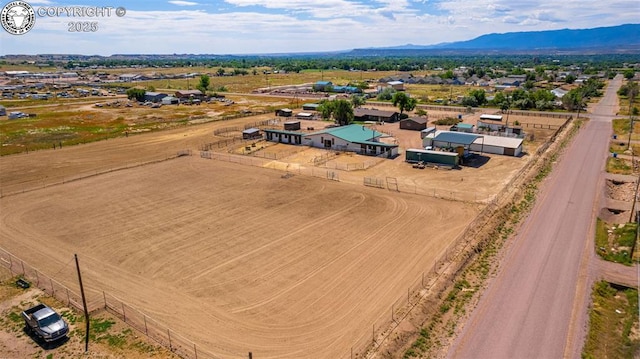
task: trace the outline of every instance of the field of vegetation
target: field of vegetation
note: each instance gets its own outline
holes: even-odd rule
[[[634,288],[627,288],[613,285],[604,281],[600,281],[595,284],[592,294],[592,306],[590,310],[590,316],[589,331],[582,355],[585,359],[608,358],[630,359],[635,358],[640,348],[640,334],[637,329],[638,325],[638,290]]]

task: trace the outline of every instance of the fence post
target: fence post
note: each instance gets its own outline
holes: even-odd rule
[[[167,329],[169,344],[170,350],[173,351],[171,340],[170,331],[171,330]]]
[[[376,342],[375,337],[375,323],[373,324],[372,335],[372,340],[374,344]]]
[[[65,287],[67,296],[67,305],[70,305],[70,299],[69,292],[68,288]]]
[[[34,270],[36,278],[36,286],[39,286],[39,278],[37,270]]]
[[[25,262],[21,261],[22,273],[25,277],[26,275],[26,273],[24,267],[24,263]]]
[[[123,314],[123,319],[126,324],[126,315],[125,311],[124,304],[125,303],[121,302],[121,306]]]
[[[148,330],[147,326],[146,315],[143,315],[144,322],[145,328],[145,333],[148,337]]]
[[[194,342],[193,346],[194,344],[194,349],[195,359],[197,359],[197,352],[196,345]]]
[[[52,297],[53,295],[54,297],[55,291],[51,277],[50,280],[51,287],[52,293]]]

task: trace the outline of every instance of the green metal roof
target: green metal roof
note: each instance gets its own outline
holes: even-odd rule
[[[310,135],[323,134],[327,133],[344,140],[355,143],[364,143],[371,142],[372,139],[382,136],[383,134],[381,133],[361,125],[353,124],[351,125],[341,126],[339,127],[329,128],[313,133]],[[375,144],[379,144],[378,142],[374,142]]]
[[[480,136],[467,133],[459,132],[442,132],[434,137],[433,141],[444,142],[465,145],[469,145],[473,143]]]
[[[463,123],[459,123],[455,125],[457,126],[455,127],[460,128],[467,129],[471,129],[475,126],[472,124]]]

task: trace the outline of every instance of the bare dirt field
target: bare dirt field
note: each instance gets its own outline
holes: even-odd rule
[[[200,145],[225,138],[213,135],[214,129],[242,125],[273,117],[264,115],[106,140],[90,144],[0,157],[0,246],[71,288],[78,287],[71,260],[76,252],[83,263],[91,304],[100,306],[103,291],[117,297],[198,344],[202,350],[224,357],[245,357],[249,351],[262,358],[345,358],[371,340],[371,325],[382,316],[388,316],[393,304],[437,259],[481,209],[481,203],[492,198],[531,158],[485,155],[482,165],[453,170],[415,169],[404,161],[404,149],[420,145],[420,132],[399,130],[397,123],[377,127],[378,131],[391,133],[400,145],[401,155],[391,161],[343,153],[316,167],[311,162],[320,150],[277,144],[264,150],[285,152],[286,156],[273,161],[251,156],[236,156],[252,166],[198,157]],[[362,186],[364,177],[396,181],[399,192]],[[340,163],[353,163],[375,161],[367,170],[343,171],[333,169]],[[340,182],[304,175],[309,170],[338,172]],[[303,121],[302,127],[322,128],[327,122]],[[194,155],[170,159],[182,150],[192,150]],[[234,146],[216,150],[230,157]]]
[[[124,300],[214,353],[226,357],[244,357],[249,350],[259,357],[347,357],[356,340],[369,331],[371,320],[387,310],[409,283],[419,277],[476,213],[478,208],[461,203],[419,197],[301,176],[282,178],[282,172],[208,160],[192,156],[107,174],[0,199],[2,222],[0,245],[74,288],[75,274],[70,260],[76,252],[82,260],[91,301],[99,303],[102,289]]]

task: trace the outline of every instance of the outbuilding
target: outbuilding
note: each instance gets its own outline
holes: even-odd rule
[[[265,136],[267,141],[290,144],[298,145],[302,143],[302,138],[306,133],[285,130],[265,129]]]
[[[413,130],[417,131],[421,131],[427,128],[427,125],[428,121],[426,118],[422,117],[412,117],[414,118],[409,118],[401,120],[399,124],[400,129]]]
[[[411,163],[417,163],[421,162],[426,164],[439,165],[443,165],[453,167],[457,167],[459,164],[459,154],[452,152],[438,151],[422,149],[407,149],[405,153],[405,161]]]
[[[452,126],[450,129],[451,131],[464,132],[469,133],[473,133],[475,128],[475,126],[473,124],[463,123],[462,122]]]
[[[161,104],[164,105],[170,105],[177,104],[179,103],[179,99],[173,96],[167,96],[163,98],[162,97]]]
[[[483,127],[493,131],[497,131],[503,128],[506,125],[502,121],[504,116],[497,115],[482,114],[477,122],[477,127],[479,128]]]
[[[162,101],[162,99],[168,96],[168,95],[164,93],[154,92],[147,91],[146,93],[145,91],[144,99],[145,101],[157,103]]]
[[[302,105],[303,112],[304,111],[317,111],[320,105],[316,103],[306,103]]]
[[[286,121],[288,122],[284,122],[284,130],[289,131],[294,131],[299,130],[301,129],[301,125],[300,121]]]
[[[175,97],[179,98],[182,101],[192,98],[202,99],[204,95],[203,94],[200,90],[180,90],[175,92]]]
[[[483,135],[481,142],[479,138],[470,145],[470,150],[479,152],[518,157],[522,155],[523,147],[523,139],[519,138]]]
[[[376,109],[360,108],[356,108],[354,111],[354,119],[357,121],[364,121],[387,122],[396,122],[399,117],[399,113],[394,111],[385,111]]]
[[[398,81],[398,80],[396,81],[391,81],[387,82],[387,85],[389,85],[389,87],[397,91],[404,91],[404,84],[402,81]]]
[[[372,129],[361,125],[353,124],[350,125],[324,129],[320,131],[305,135],[303,139],[303,144],[320,148],[344,151],[355,152],[360,154],[378,156],[384,156],[390,158],[394,157],[398,155],[398,145],[381,142],[378,140],[383,134]]]
[[[309,120],[313,119],[314,115],[313,113],[307,112],[300,112],[296,114],[296,118],[304,119],[308,119]]]
[[[282,108],[284,109],[280,109],[276,110],[275,114],[276,116],[285,117],[291,117],[293,112],[291,111],[293,110],[286,108]]]
[[[262,137],[261,133],[259,128],[250,128],[242,131],[242,135],[243,139],[254,139]]]

